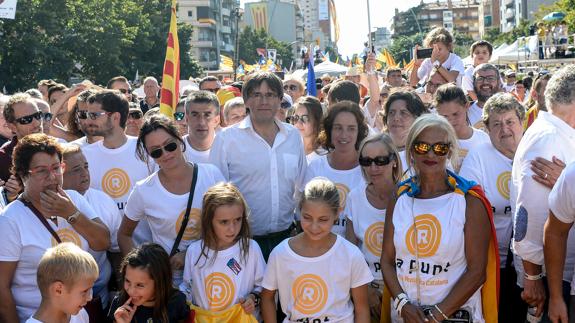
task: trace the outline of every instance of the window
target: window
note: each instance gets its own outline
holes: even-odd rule
[[[193,17],[193,11],[189,10],[187,12],[188,17]]]

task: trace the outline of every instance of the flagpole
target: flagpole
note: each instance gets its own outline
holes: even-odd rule
[[[372,46],[371,33],[371,27],[370,10],[370,5],[369,0],[366,0],[367,4],[367,8],[368,26],[368,39],[369,49],[372,50]]]

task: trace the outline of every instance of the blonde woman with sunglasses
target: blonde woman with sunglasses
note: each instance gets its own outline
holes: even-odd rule
[[[129,197],[125,212],[118,234],[118,241],[121,252],[125,255],[135,247],[132,241],[132,235],[139,221],[145,220],[149,223],[152,236],[152,242],[159,244],[170,254],[170,258],[175,286],[181,284],[186,250],[191,242],[199,238],[200,230],[200,217],[203,194],[212,186],[219,182],[224,181],[223,175],[216,167],[210,164],[194,164],[187,162],[184,155],[185,145],[174,122],[162,115],[154,115],[145,121],[138,137],[137,154],[140,159],[147,162],[151,157],[160,169],[136,184]],[[186,227],[178,243],[177,238],[182,226]],[[187,225],[183,225],[187,214]]]
[[[447,165],[448,160],[456,157],[458,145],[454,129],[444,117],[428,114],[418,118],[413,124],[406,141],[406,155],[408,162],[414,169],[415,175],[401,184],[396,199],[392,200],[386,210],[383,250],[381,260],[384,280],[393,298],[391,317],[393,322],[439,322],[457,317],[466,322],[497,322],[497,281],[498,269],[497,245],[492,234],[494,230],[490,205],[479,187],[448,170]]]

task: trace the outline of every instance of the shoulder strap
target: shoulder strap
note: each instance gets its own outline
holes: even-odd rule
[[[51,234],[55,240],[59,243],[61,243],[62,242],[60,238],[56,232],[55,232],[46,219],[34,205],[30,202],[26,200],[20,195],[18,198],[23,204],[31,210],[42,223],[45,227]]]
[[[189,194],[187,206],[185,214],[183,219],[176,239],[174,243],[170,253],[170,257],[176,254],[179,250],[178,248],[189,220],[189,215],[191,210],[191,206],[193,201],[193,197],[197,180],[198,170],[197,162],[193,164],[193,177]]]

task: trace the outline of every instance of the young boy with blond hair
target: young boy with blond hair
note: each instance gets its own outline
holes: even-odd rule
[[[98,267],[96,262],[90,254],[72,243],[65,242],[47,250],[41,259],[37,271],[37,282],[42,298],[41,305],[31,317],[25,323],[89,323],[88,313],[82,308],[92,299],[92,287],[98,276]]]

